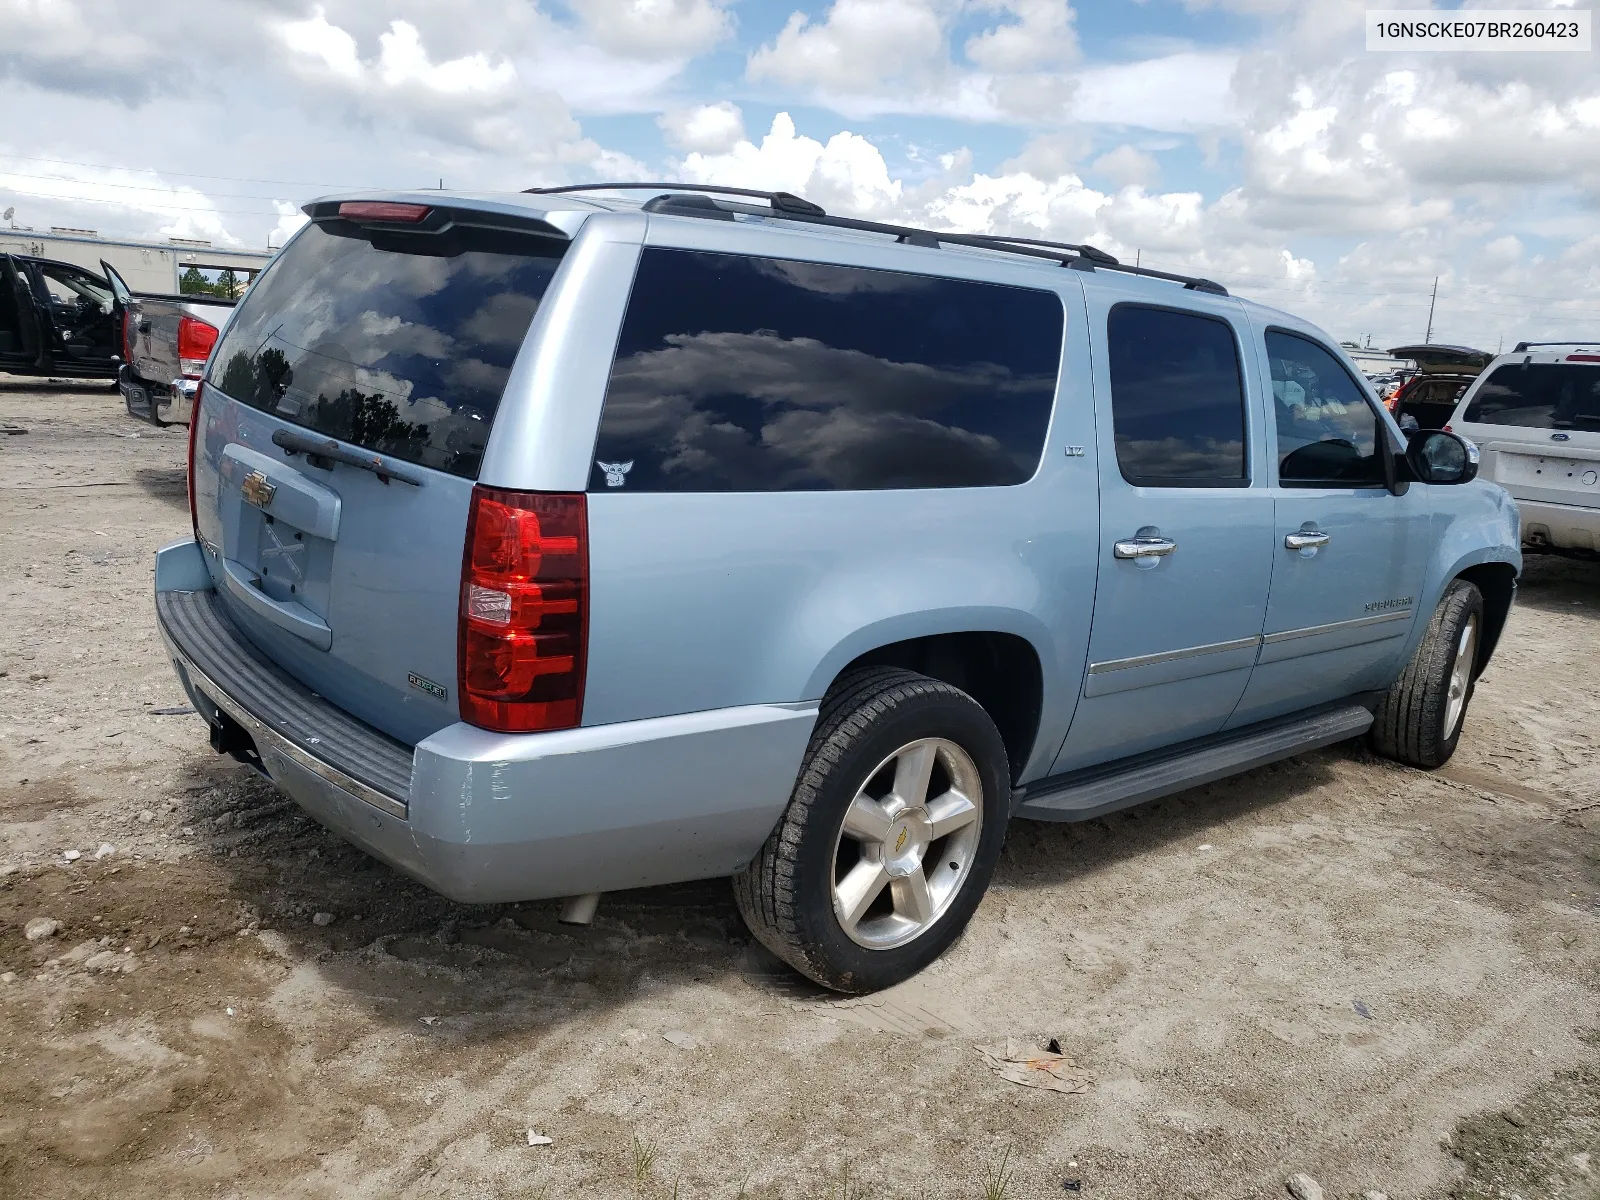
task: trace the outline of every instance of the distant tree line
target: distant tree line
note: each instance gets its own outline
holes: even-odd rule
[[[209,282],[199,268],[190,266],[179,279],[179,293],[185,295],[209,295],[227,299],[236,299],[241,296],[249,278],[240,279],[231,268],[221,269],[215,282]]]

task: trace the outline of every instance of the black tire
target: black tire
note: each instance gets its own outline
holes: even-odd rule
[[[909,978],[942,954],[964,930],[988,885],[1003,845],[1010,804],[1009,764],[1003,740],[986,711],[961,689],[909,671],[881,666],[850,673],[826,696],[788,807],[756,858],[734,877],[735,900],[750,931],[765,946],[810,979],[836,991],[859,994],[879,990]],[[834,910],[834,872],[846,810],[880,765],[902,747],[924,738],[943,738],[963,750],[976,768],[982,786],[981,821],[967,871],[942,914],[906,944],[882,949],[867,948],[847,934]]]
[[[1447,728],[1451,674],[1463,633],[1469,621],[1476,621],[1477,645],[1481,645],[1484,613],[1483,597],[1476,585],[1458,578],[1447,587],[1410,662],[1388,690],[1378,708],[1368,737],[1377,754],[1423,769],[1433,769],[1445,764],[1456,750],[1476,679],[1474,671],[1467,683],[1460,712],[1452,728]]]

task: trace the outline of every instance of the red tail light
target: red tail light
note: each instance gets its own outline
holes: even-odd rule
[[[188,438],[187,488],[191,522],[196,538],[199,539],[195,485],[195,463],[197,431],[201,423],[201,409],[203,384],[197,384],[190,416]]]
[[[588,568],[586,501],[585,495],[518,492],[476,486],[468,519],[459,620],[458,679],[460,714],[464,721],[501,732],[528,732],[570,728],[580,721],[586,665]]]
[[[1453,432],[1452,426],[1449,422],[1443,425],[1443,431],[1448,432]]]
[[[218,337],[218,329],[206,322],[185,314],[180,320],[178,332],[178,349],[181,373],[188,378],[199,378],[203,373],[206,360]]]
[[[131,364],[133,357],[133,329],[134,314],[131,307],[124,309],[122,327],[123,358],[125,362]]]
[[[1572,354],[1567,356],[1567,361],[1582,362],[1593,362],[1600,363],[1600,355],[1590,354]]]

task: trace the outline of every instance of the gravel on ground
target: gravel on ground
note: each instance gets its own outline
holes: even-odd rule
[[[212,754],[166,659],[152,619],[151,560],[157,546],[188,534],[183,430],[133,423],[107,390],[0,379],[0,421],[29,431],[0,440],[0,1196],[104,1197],[923,1197],[1108,1197],[1284,1197],[1289,1177],[1303,1174],[1328,1197],[1594,1197],[1600,1175],[1600,564],[1531,558],[1497,659],[1479,687],[1456,759],[1432,775],[1400,767],[1348,743],[1085,825],[1014,825],[996,881],[962,942],[922,977],[882,995],[843,1001],[807,985],[751,943],[724,880],[607,896],[592,927],[558,925],[554,901],[477,908],[447,902],[341,842],[250,770]],[[977,1048],[1008,1044],[1062,1053],[1088,1085],[1065,1092],[1010,1083]]]

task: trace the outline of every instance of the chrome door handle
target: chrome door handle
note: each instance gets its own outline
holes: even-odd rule
[[[1175,541],[1157,536],[1140,536],[1132,539],[1119,541],[1114,544],[1114,556],[1118,559],[1133,560],[1164,557],[1174,552],[1178,546]]]
[[[1288,534],[1284,540],[1284,544],[1287,549],[1299,551],[1320,549],[1328,544],[1330,540],[1330,535],[1326,533],[1317,531],[1301,531]]]

